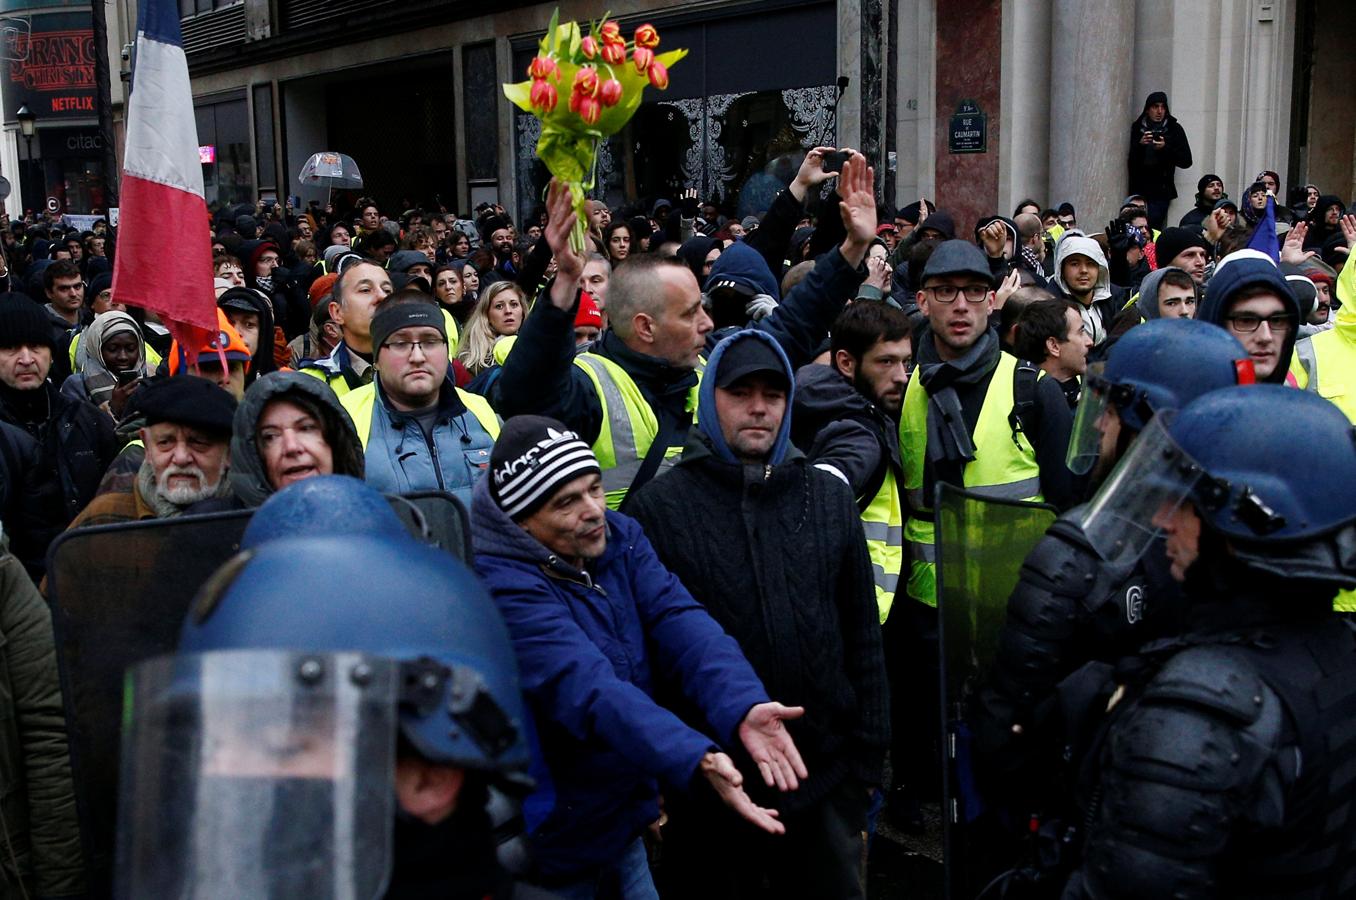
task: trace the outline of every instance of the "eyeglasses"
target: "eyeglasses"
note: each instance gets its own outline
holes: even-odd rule
[[[416,346],[426,353],[439,348],[447,347],[447,340],[441,337],[436,338],[427,338],[415,341],[403,340],[389,341],[382,346],[399,356],[407,356],[411,354]]]
[[[1071,218],[1072,219],[1059,219],[1058,224],[1063,227],[1068,228],[1072,227],[1076,224],[1076,220]]]
[[[990,294],[990,288],[985,285],[967,285],[963,287],[958,287],[954,285],[940,285],[925,288],[938,303],[947,304],[954,303],[958,296],[963,293],[966,301],[972,304],[984,303]]]
[[[1291,327],[1291,321],[1289,315],[1285,313],[1277,313],[1264,317],[1249,313],[1240,313],[1227,316],[1226,319],[1237,333],[1250,334],[1257,331],[1263,322],[1267,324],[1272,332],[1283,333],[1288,332]]]

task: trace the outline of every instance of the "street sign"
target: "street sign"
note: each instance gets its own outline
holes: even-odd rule
[[[56,213],[60,211],[61,207],[61,203],[59,199],[55,197],[48,197],[46,201],[46,209],[52,213]]]
[[[958,105],[956,112],[951,116],[948,136],[949,152],[953,154],[974,153],[983,153],[987,151],[987,115],[981,111],[973,100],[962,100]]]
[[[8,198],[12,191],[12,187],[9,181],[1,175],[0,178],[0,201]]]

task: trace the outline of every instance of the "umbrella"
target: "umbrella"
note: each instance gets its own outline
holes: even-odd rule
[[[363,184],[362,174],[353,158],[345,154],[332,151],[322,151],[311,156],[302,167],[297,180],[303,186],[326,187],[330,189],[362,188]]]

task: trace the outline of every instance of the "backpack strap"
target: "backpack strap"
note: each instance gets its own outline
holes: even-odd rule
[[[1013,377],[1013,406],[1008,418],[1014,443],[1018,443],[1018,435],[1024,433],[1031,434],[1034,430],[1034,419],[1037,407],[1036,400],[1036,387],[1041,371],[1032,363],[1025,360],[1018,360]]]

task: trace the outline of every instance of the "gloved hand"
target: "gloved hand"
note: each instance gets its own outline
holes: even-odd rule
[[[1108,221],[1105,232],[1109,248],[1115,253],[1122,254],[1129,249],[1132,239],[1127,225],[1119,220]]]
[[[771,295],[757,294],[746,303],[745,310],[751,322],[757,322],[767,317],[778,307],[778,303]]]
[[[680,214],[683,219],[693,219],[697,218],[699,212],[698,195],[696,188],[687,188],[680,194]]]

